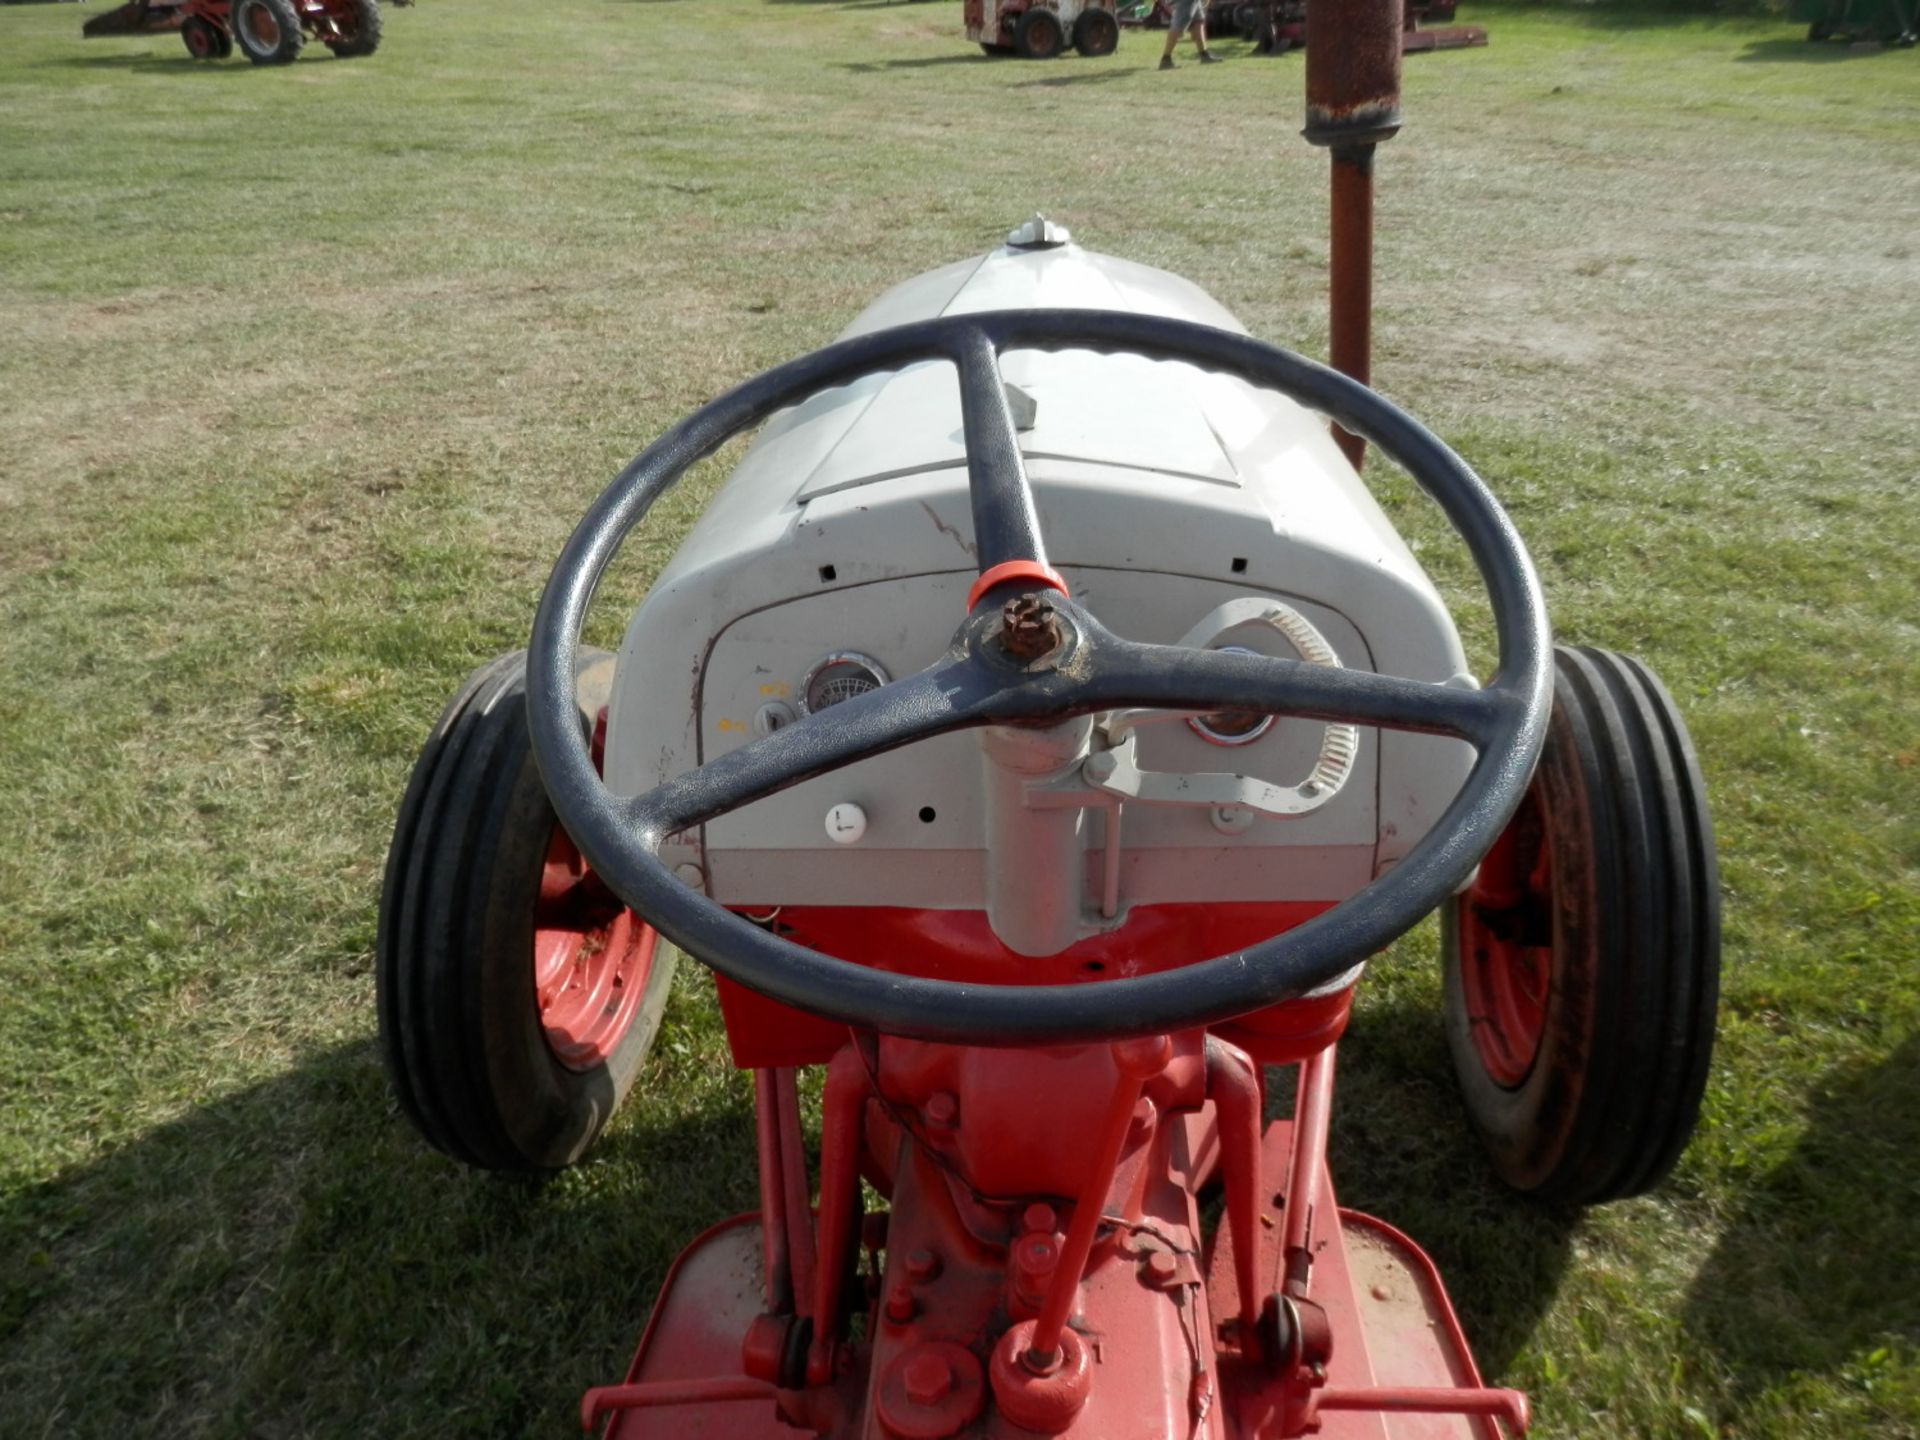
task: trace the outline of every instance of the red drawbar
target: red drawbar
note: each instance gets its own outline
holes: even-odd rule
[[[1332,907],[1316,902],[1136,905],[1121,928],[1083,941],[1052,957],[1027,957],[1011,951],[994,936],[984,912],[875,907],[785,907],[776,924],[792,940],[835,957],[872,968],[942,980],[1003,984],[1095,983],[1176,968],[1240,949],[1291,929]],[[791,1008],[717,976],[719,994],[736,1065],[747,1069],[826,1063],[845,1040],[845,1026]],[[1344,1029],[1353,991],[1348,987],[1308,999],[1286,1002],[1213,1029],[1266,1064],[1290,1064],[1334,1041]],[[742,907],[749,913],[764,913],[765,907]]]
[[[1066,583],[1052,567],[1043,563],[1029,560],[1014,560],[992,566],[977,577],[967,595],[966,608],[970,612],[983,596],[995,586],[1014,580],[1028,580],[1054,589],[1064,595],[1069,593]]]

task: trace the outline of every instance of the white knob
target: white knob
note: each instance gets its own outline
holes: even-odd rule
[[[855,844],[864,836],[867,828],[867,816],[860,806],[851,802],[841,802],[831,807],[825,818],[825,830],[830,839],[841,844]]]

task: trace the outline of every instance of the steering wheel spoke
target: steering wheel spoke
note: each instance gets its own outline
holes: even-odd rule
[[[645,794],[622,801],[623,823],[654,852],[672,834],[726,814],[786,788],[891,749],[989,720],[1004,684],[963,653],[956,650],[924,670],[806,716],[660,784]]]
[[[1232,649],[1209,649],[1141,644],[1106,636],[1095,645],[1094,686],[1110,708],[1135,707],[1199,713],[1234,710],[1448,735],[1485,748],[1511,719],[1513,704],[1504,691],[1470,689]]]
[[[1015,422],[1000,369],[995,341],[984,328],[965,328],[955,336],[954,360],[957,365],[977,556],[982,573],[1019,560],[1045,565],[1046,554],[1031,487],[1026,475]]]

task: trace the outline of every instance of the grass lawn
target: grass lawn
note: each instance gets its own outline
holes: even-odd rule
[[[80,42],[78,7],[0,8],[0,1388],[0,1437],[566,1434],[579,1390],[620,1374],[666,1264],[701,1225],[752,1203],[749,1085],[728,1068],[709,981],[689,964],[634,1103],[590,1162],[541,1186],[462,1173],[417,1142],[393,1108],[372,1042],[373,905],[393,810],[425,728],[468,668],[524,640],[543,572],[590,495],[670,418],[756,370],[823,342],[883,285],[985,248],[1039,206],[1098,248],[1193,276],[1269,340],[1322,349],[1324,161],[1300,141],[1300,57],[1155,73],[1156,38],[1129,33],[1108,61],[988,62],[964,41],[953,4],[431,0],[393,13],[378,57],[273,70],[190,63],[176,37]],[[1718,1058],[1697,1141],[1662,1194],[1587,1215],[1541,1212],[1490,1180],[1452,1096],[1427,930],[1375,969],[1345,1051],[1333,1149],[1342,1198],[1404,1226],[1436,1254],[1490,1375],[1533,1392],[1542,1434],[1585,1438],[1920,1436],[1920,531],[1913,443],[1920,397],[1920,55],[1807,46],[1797,26],[1477,7],[1493,46],[1407,64],[1408,130],[1383,152],[1377,380],[1487,474],[1536,550],[1561,636],[1639,652],[1670,682],[1707,766],[1727,890],[1727,969]],[[1373,477],[1451,588],[1466,575],[1402,480]],[[672,547],[667,534],[629,567],[626,595]]]

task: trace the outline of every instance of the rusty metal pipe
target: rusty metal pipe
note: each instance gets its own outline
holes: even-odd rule
[[[1365,385],[1370,382],[1370,325],[1372,306],[1373,237],[1373,143],[1335,148],[1331,153],[1329,362],[1333,368]],[[1365,441],[1336,425],[1332,427],[1333,438],[1357,471],[1364,461]]]
[[[1307,0],[1306,140],[1331,150],[1329,362],[1334,368],[1364,384],[1369,382],[1373,233],[1373,151],[1400,128],[1401,42],[1405,0]],[[1356,469],[1364,456],[1364,442],[1335,426],[1332,434]]]

